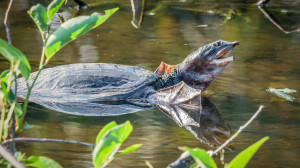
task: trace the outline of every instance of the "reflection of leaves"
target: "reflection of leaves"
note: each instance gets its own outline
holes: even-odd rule
[[[49,60],[56,52],[57,52],[63,47],[70,42],[74,40],[83,34],[95,28],[103,23],[113,14],[118,10],[118,8],[114,8],[114,9],[107,10],[105,11],[105,15],[99,15],[98,13],[94,13],[90,16],[82,16],[70,19],[62,24],[54,33],[50,35],[48,41],[47,39],[46,48],[46,55]]]
[[[297,92],[297,90],[295,90],[287,88],[281,89],[270,88],[265,91],[267,91],[276,95],[286,100],[293,102],[296,99],[292,96],[288,95],[288,94]]]

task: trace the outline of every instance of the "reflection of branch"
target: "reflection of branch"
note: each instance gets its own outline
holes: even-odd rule
[[[239,128],[239,130],[230,138],[218,148],[214,151],[211,154],[210,152],[210,156],[214,156],[221,150],[225,147],[231,142],[246,128],[258,115],[262,110],[265,107],[262,105],[261,104],[259,108],[256,112],[250,119],[249,121]]]
[[[37,138],[31,138],[22,137],[18,138],[15,138],[7,140],[2,142],[2,145],[4,145],[14,142],[52,142],[65,143],[76,144],[80,145],[89,146],[91,148],[95,147],[95,145],[93,144],[88,143],[84,142],[68,140],[55,139],[45,138],[41,139]]]
[[[265,5],[271,0],[259,0],[261,1],[257,2],[257,5]]]
[[[10,11],[13,1],[14,0],[10,0],[10,2],[6,11],[4,20],[4,24],[6,28],[7,37],[9,45],[10,44],[12,44],[12,42],[10,34],[10,30],[8,18],[8,15]]]
[[[258,8],[270,22],[274,24],[277,28],[286,34],[297,33],[295,32],[300,32],[300,27],[294,30],[288,31],[283,28],[280,24],[275,21],[276,20],[271,17],[273,16],[270,16],[270,14],[262,8],[262,4],[259,2],[258,1],[257,6]]]
[[[84,1],[78,0],[74,0],[75,2],[75,4],[76,2],[79,7],[79,9],[87,9],[89,7]]]
[[[146,0],[143,0],[141,12],[138,24],[135,23],[136,17],[135,18],[136,14],[136,3],[134,3],[134,0],[131,0],[131,4],[132,8],[133,16],[131,23],[137,30],[140,26],[143,20],[145,8]]]
[[[0,146],[0,155],[4,157],[2,158],[4,158],[13,166],[17,168],[25,168],[25,165],[16,159],[6,148],[1,145]]]

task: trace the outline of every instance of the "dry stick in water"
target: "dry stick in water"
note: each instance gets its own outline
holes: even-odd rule
[[[52,142],[65,143],[76,144],[80,145],[89,146],[90,148],[94,148],[95,146],[96,145],[84,142],[68,140],[55,139],[47,138],[39,139],[41,138],[33,138],[19,137],[21,138],[17,138],[9,139],[7,140],[2,142],[2,145],[4,145],[15,142]]]
[[[259,108],[256,112],[250,119],[249,121],[239,128],[239,130],[230,138],[223,144],[221,146],[211,153],[210,152],[210,156],[214,156],[221,150],[225,147],[231,142],[246,128],[258,115],[262,110],[265,107],[262,105],[261,104]]]

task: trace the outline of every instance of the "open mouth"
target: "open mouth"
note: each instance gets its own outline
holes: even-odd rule
[[[236,45],[239,45],[239,42],[237,41],[235,42],[233,42],[232,45],[229,46],[224,48],[218,52],[216,58],[213,62],[218,66],[225,66],[232,62],[233,62],[234,58],[234,56],[227,57],[228,54],[229,56],[229,53],[233,50]]]

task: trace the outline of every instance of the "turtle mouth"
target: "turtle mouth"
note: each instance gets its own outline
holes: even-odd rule
[[[239,42],[237,41],[235,42],[233,42],[232,45],[226,47],[222,49],[216,54],[216,58],[213,60],[213,64],[214,63],[218,66],[225,66],[233,62],[234,60],[234,56],[227,57],[232,50],[233,50],[236,45],[239,45]]]

